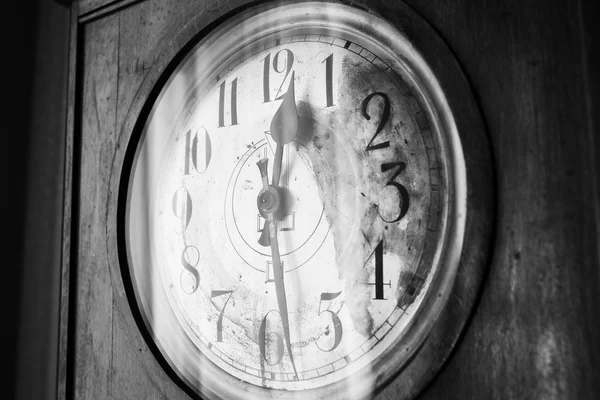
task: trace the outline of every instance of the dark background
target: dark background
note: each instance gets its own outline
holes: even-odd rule
[[[1,201],[4,232],[2,236],[2,252],[4,256],[2,286],[2,335],[0,359],[3,366],[2,398],[41,399],[55,397],[58,327],[63,187],[63,176],[69,21],[70,9],[53,0],[32,1],[10,2],[3,13],[3,69],[2,157],[3,183]],[[15,396],[18,387],[20,395]]]
[[[496,398],[587,399],[600,398],[600,198],[598,106],[598,8],[593,0],[566,1],[501,1],[490,2],[456,1],[456,7],[467,7],[456,12],[452,1],[407,1],[448,40],[471,81],[490,132],[494,153],[504,155],[498,162],[499,215],[494,259],[475,316],[453,357],[422,398]],[[4,81],[3,168],[2,214],[7,221],[3,234],[2,335],[3,392],[8,398],[37,399],[56,398],[63,193],[70,13],[69,8],[53,0],[22,1],[5,6],[3,52]],[[486,76],[487,67],[499,63],[507,63],[501,76]],[[504,135],[499,126],[523,127],[521,135]],[[507,85],[524,88],[513,98],[503,92]],[[525,180],[536,186],[528,193],[514,189]],[[513,59],[494,58],[494,54],[509,54]],[[542,347],[533,357],[528,349]],[[479,39],[478,45],[464,45]],[[458,16],[473,16],[467,21]]]

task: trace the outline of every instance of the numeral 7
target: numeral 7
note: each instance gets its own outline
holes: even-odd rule
[[[220,312],[219,317],[217,321],[217,342],[222,342],[222,326],[224,311],[230,299],[232,294],[232,290],[211,290],[211,300],[216,297],[224,295],[228,295],[228,296]]]

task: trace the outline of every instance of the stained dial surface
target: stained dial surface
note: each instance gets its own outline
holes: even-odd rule
[[[215,71],[212,85],[196,83],[192,57],[179,95],[186,97],[175,118],[162,120],[157,114],[145,135],[162,137],[141,151],[137,164],[153,164],[143,174],[134,168],[133,185],[147,188],[149,257],[175,316],[195,348],[221,369],[246,382],[267,388],[295,390],[319,387],[339,380],[373,362],[404,332],[426,292],[445,224],[446,174],[432,116],[407,72],[385,62],[383,54],[340,36],[314,35],[281,36],[264,46],[244,48]],[[293,138],[280,149],[281,167],[277,170],[278,141],[272,131],[274,117],[285,107],[293,110],[298,120]],[[257,163],[266,159],[269,184],[277,174],[276,196],[278,205],[272,216],[276,232],[265,232],[269,215],[260,209],[261,193],[265,186]],[[283,311],[276,289],[275,267],[281,267],[287,308]],[[275,233],[280,257],[275,262],[271,240]]]

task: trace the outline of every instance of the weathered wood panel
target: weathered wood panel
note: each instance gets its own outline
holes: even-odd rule
[[[76,355],[76,365],[74,369],[74,398],[81,398],[176,399],[189,397],[173,381],[155,358],[136,325],[125,293],[118,265],[109,266],[111,260],[116,261],[116,248],[107,236],[107,230],[115,228],[116,220],[106,209],[110,196],[116,194],[117,187],[110,187],[111,169],[116,166],[115,160],[125,147],[118,149],[119,135],[129,135],[131,131],[122,127],[138,94],[144,100],[154,82],[147,82],[144,93],[139,94],[140,87],[161,51],[169,47],[174,37],[190,23],[198,27],[187,30],[196,32],[230,9],[230,6],[205,8],[193,2],[163,1],[138,2],[117,12],[100,13],[82,22],[83,54],[81,69],[84,75],[82,86],[81,160],[79,211],[79,220],[77,275],[77,293],[73,300],[77,302]],[[161,65],[152,79],[156,80],[165,65]]]
[[[597,249],[598,209],[598,175],[593,166],[595,154],[588,120],[593,117],[586,108],[586,90],[579,3],[528,1],[523,3],[490,1],[474,2],[410,1],[410,2],[446,39],[462,64],[478,95],[494,149],[498,180],[498,209],[495,255],[481,301],[473,321],[450,363],[422,399],[591,399],[600,396],[597,382],[599,375],[599,290],[600,272]]]
[[[67,396],[70,365],[69,359],[72,358],[70,343],[75,341],[70,336],[71,329],[68,328],[74,324],[74,316],[72,312],[75,308],[72,299],[76,297],[76,290],[71,290],[71,287],[76,287],[76,280],[71,278],[76,268],[71,259],[76,243],[72,243],[75,236],[72,232],[77,229],[75,223],[78,219],[77,212],[73,210],[76,194],[73,186],[77,184],[74,172],[79,170],[74,158],[75,148],[75,120],[79,118],[76,114],[75,106],[77,101],[76,96],[78,76],[76,72],[77,60],[78,27],[77,22],[77,3],[71,7],[69,41],[69,54],[67,62],[68,80],[66,90],[67,107],[65,125],[63,200],[61,242],[61,262],[59,327],[57,373],[57,398],[62,400]]]
[[[70,299],[77,304],[76,323],[74,381],[76,399],[102,399],[111,397],[112,355],[112,285],[106,259],[106,205],[108,190],[107,186],[116,136],[115,127],[117,91],[117,65],[118,19],[113,16],[86,25],[84,33],[82,94],[81,103],[81,150],[79,192],[79,219],[77,271],[77,294]]]
[[[95,12],[99,12],[100,9],[107,8],[114,6],[120,5],[127,2],[131,2],[133,0],[124,1],[126,0],[79,0],[79,14],[84,15]]]
[[[171,3],[149,1],[137,4],[118,13],[119,26],[118,57],[118,93],[116,123],[117,133],[127,135],[122,126],[140,86],[157,57],[163,40],[168,40],[169,32],[168,27],[180,26],[182,18],[177,6]],[[163,398],[176,399],[189,398],[180,388],[175,385],[156,360],[139,332],[130,310],[120,277],[112,275],[115,301],[113,321],[112,366],[112,391],[120,397],[130,399],[159,399]],[[119,274],[118,268],[112,270],[113,274]],[[117,253],[114,248],[108,252]],[[106,221],[110,225],[116,221]]]

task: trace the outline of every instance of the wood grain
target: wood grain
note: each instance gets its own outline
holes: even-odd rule
[[[422,398],[427,399],[561,399],[565,398],[590,399],[598,396],[598,343],[600,314],[597,307],[599,276],[597,242],[598,195],[592,189],[598,181],[588,146],[591,134],[585,104],[586,90],[577,3],[530,1],[520,4],[505,2],[442,2],[408,1],[436,28],[452,47],[471,81],[479,99],[493,145],[498,177],[498,228],[490,274],[473,322],[451,362]]]
[[[120,170],[112,171],[115,166],[119,167],[133,124],[124,122],[130,114],[137,115],[150,90],[172,57],[193,35],[228,10],[230,6],[205,8],[191,2],[161,1],[149,1],[134,4],[129,8],[84,21],[82,26],[84,42],[82,97],[81,150],[79,216],[77,275],[76,296],[71,300],[77,302],[75,342],[74,398],[165,398],[176,399],[188,397],[166,372],[143,337],[135,321],[125,291],[119,267],[115,238],[116,224],[116,201]],[[181,32],[187,32],[174,47],[172,42]],[[156,60],[165,50],[167,54],[160,65],[156,65]],[[146,81],[148,74],[152,71],[151,77]],[[135,122],[133,115],[129,120]]]
[[[105,205],[108,192],[107,187],[116,135],[115,130],[117,84],[116,79],[117,58],[118,20],[115,16],[94,22],[85,27],[84,39],[82,98],[81,111],[81,154],[80,167],[79,219],[77,273],[77,293],[71,301],[76,301],[77,306],[76,323],[74,383],[75,387],[75,398],[111,398],[112,362],[112,326],[113,314],[112,287],[109,271],[106,265]]]
[[[79,15],[83,16],[95,13],[97,14],[101,13],[103,9],[108,9],[126,2],[126,0],[80,0],[76,2],[78,3]]]
[[[73,214],[73,203],[76,190],[73,186],[75,178],[74,174],[75,162],[74,156],[75,136],[75,122],[77,118],[75,114],[76,103],[77,59],[78,27],[77,22],[77,4],[73,4],[71,8],[69,41],[68,77],[67,91],[67,106],[64,153],[63,205],[62,224],[61,267],[59,325],[57,372],[57,399],[62,400],[67,398],[71,352],[70,342],[74,343],[74,338],[70,338],[70,326],[74,325],[74,314],[75,306],[73,298],[76,298],[76,290],[71,291],[71,287],[76,287],[76,280],[73,276],[76,269],[72,262],[71,256],[77,243],[72,244],[72,232],[75,228],[74,221],[78,221],[78,216]]]
[[[133,318],[123,285],[116,259],[116,245],[109,242],[109,254],[107,262],[114,258],[114,268],[110,270],[114,290],[113,329],[114,336],[112,345],[113,361],[113,377],[112,386],[113,392],[129,399],[165,398],[174,399],[188,398],[182,390],[176,386],[158,362],[142,336]],[[119,23],[118,62],[118,91],[116,126],[119,134],[128,136],[130,132],[123,132],[122,125],[130,111],[133,100],[141,85],[160,53],[162,40],[171,35],[168,26],[181,26],[182,16],[172,2],[144,2],[135,5],[118,14]],[[115,215],[109,213],[108,230],[116,224]]]

